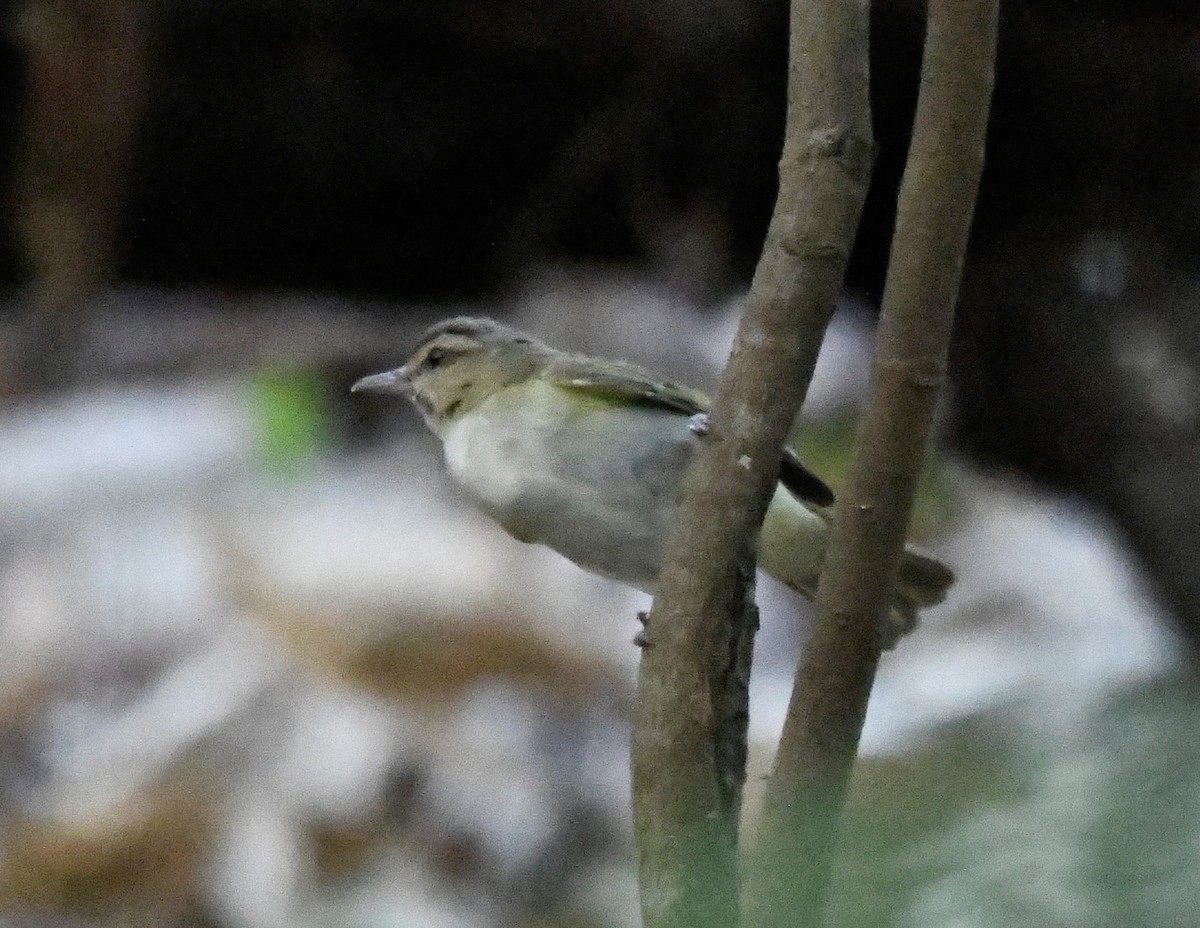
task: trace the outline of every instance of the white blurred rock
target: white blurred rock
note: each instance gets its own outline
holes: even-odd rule
[[[48,770],[38,796],[43,816],[55,818],[93,818],[129,801],[137,792],[147,790],[186,755],[228,727],[235,718],[249,711],[266,690],[282,678],[283,664],[277,651],[250,625],[233,628],[211,646],[184,659],[145,689],[132,704],[111,709],[97,702],[80,699],[60,702],[51,711],[43,760]]]
[[[174,494],[195,493],[197,487],[228,477],[232,471],[246,466],[254,451],[250,421],[236,384],[197,384],[114,389],[64,395],[0,410],[0,446],[5,450],[0,465],[0,523],[8,533],[42,519],[73,516],[82,509],[111,507],[114,503],[129,501],[147,503]]]

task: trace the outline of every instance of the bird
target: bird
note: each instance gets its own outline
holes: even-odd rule
[[[660,378],[635,364],[560,351],[537,338],[490,318],[457,316],[427,328],[400,367],[357,379],[350,391],[399,396],[411,401],[442,446],[447,471],[473,503],[518,541],[544,544],[584,569],[653,594],[664,549],[678,510],[683,475],[708,431],[709,400],[703,393]],[[780,452],[779,477],[758,536],[758,566],[810,600],[814,598],[828,543],[835,493],[785,445]],[[916,624],[919,609],[941,603],[954,579],[953,571],[935,558],[909,545],[902,556],[888,614],[881,623],[882,646],[889,647]]]

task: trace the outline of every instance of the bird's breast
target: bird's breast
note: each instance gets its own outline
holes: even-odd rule
[[[540,382],[500,392],[442,431],[447,469],[479,506],[518,539],[546,544],[586,569],[648,589],[656,576],[663,542],[673,520],[680,480],[696,443],[686,418],[670,411],[615,405]]]

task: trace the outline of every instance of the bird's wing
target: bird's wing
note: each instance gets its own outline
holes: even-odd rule
[[[835,501],[835,495],[830,487],[819,477],[807,468],[797,453],[790,447],[785,445],[781,459],[779,481],[800,500],[822,507],[831,506]]]
[[[552,362],[545,375],[555,385],[619,403],[651,406],[676,412],[688,416],[708,411],[708,398],[701,393],[671,382],[658,380],[652,374],[634,365],[615,361],[604,361],[605,370],[597,371],[595,362],[582,357],[567,356]]]
[[[669,381],[661,381],[642,368],[621,362],[606,362],[604,371],[597,371],[595,362],[581,357],[567,356],[552,362],[544,376],[557,386],[617,402],[655,407],[688,416],[708,412],[709,399],[702,393]],[[835,499],[833,491],[817,476],[806,467],[794,450],[786,446],[782,451],[779,476],[780,482],[801,501],[823,507],[831,505]]]

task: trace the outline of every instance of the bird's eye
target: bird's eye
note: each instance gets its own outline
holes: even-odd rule
[[[431,370],[438,368],[447,358],[447,352],[439,348],[433,348],[427,354],[425,360],[425,366]]]

